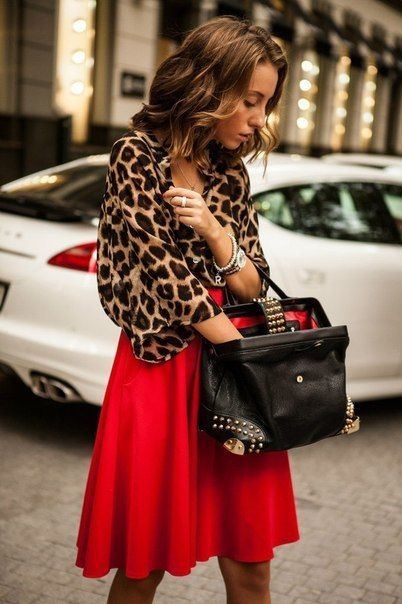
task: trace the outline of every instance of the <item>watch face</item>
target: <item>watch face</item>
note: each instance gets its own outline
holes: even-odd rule
[[[238,264],[241,268],[246,264],[246,255],[243,249],[241,248],[239,248],[238,257],[237,256]]]

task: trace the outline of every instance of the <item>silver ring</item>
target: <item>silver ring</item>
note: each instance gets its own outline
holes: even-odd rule
[[[186,196],[182,196],[182,207],[185,207],[187,198]]]

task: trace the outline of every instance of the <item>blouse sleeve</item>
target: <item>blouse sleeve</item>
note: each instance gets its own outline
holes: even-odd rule
[[[270,267],[266,259],[260,243],[259,234],[259,230],[258,213],[254,205],[250,192],[250,180],[248,172],[243,160],[241,160],[241,170],[245,187],[244,194],[243,213],[240,228],[240,243],[249,259],[265,271],[270,277]],[[268,281],[259,274],[262,281],[262,287],[258,296],[262,297],[266,297],[269,287]]]
[[[122,327],[131,340],[134,354],[137,358],[156,363],[170,359],[186,346],[197,334],[189,326],[217,315],[224,311],[189,269],[185,259],[176,242],[173,229],[174,211],[162,197],[153,159],[145,142],[134,138],[122,138],[113,145],[107,173],[103,223],[107,222],[107,227],[99,225],[99,237],[109,242],[108,254],[111,283],[105,311],[114,322]],[[98,265],[98,273],[102,281],[102,267]],[[103,243],[98,240],[98,250]]]

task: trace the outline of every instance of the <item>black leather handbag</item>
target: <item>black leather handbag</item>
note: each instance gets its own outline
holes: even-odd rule
[[[198,428],[220,442],[225,449],[236,455],[285,450],[310,444],[328,437],[355,432],[360,428],[360,418],[354,414],[354,404],[345,391],[345,355],[349,340],[347,325],[332,326],[319,301],[313,297],[293,298],[286,295],[259,266],[255,267],[280,297],[253,298],[252,302],[235,304],[230,291],[225,287],[227,303],[221,307],[244,338],[215,345],[202,336],[201,377],[201,397],[198,420]]]

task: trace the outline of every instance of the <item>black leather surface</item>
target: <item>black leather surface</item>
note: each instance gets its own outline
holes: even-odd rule
[[[201,400],[199,415],[199,427],[223,444],[227,439],[233,436],[243,441],[247,452],[251,442],[249,434],[234,433],[226,428],[225,421],[238,420],[258,427],[263,438],[257,443],[261,452],[288,449],[313,443],[323,438],[336,435],[345,426],[346,414],[345,356],[349,341],[347,325],[331,326],[324,311],[317,313],[319,302],[313,298],[292,299],[292,303],[298,305],[298,309],[315,314],[319,326],[314,329],[299,329],[293,332],[253,335],[256,326],[244,328],[241,339],[214,345],[203,338]],[[248,316],[243,314],[236,315],[244,304],[230,306],[231,316]],[[253,317],[260,306],[254,302],[247,305]],[[216,416],[225,418],[216,428]],[[289,299],[280,301],[287,304]]]

